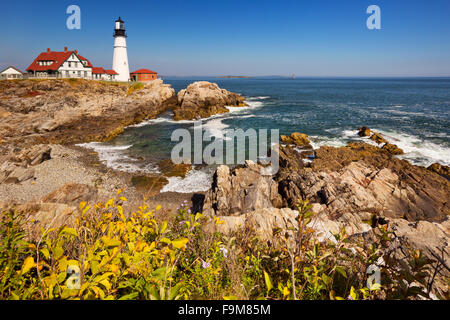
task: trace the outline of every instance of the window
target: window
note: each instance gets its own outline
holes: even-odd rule
[[[78,77],[81,77],[81,71],[78,71],[77,73]]]
[[[68,67],[71,67],[71,62],[69,61],[68,63]]]
[[[74,62],[75,69],[76,68],[78,67],[77,62]]]
[[[87,75],[87,71],[84,71],[84,76],[86,79]]]

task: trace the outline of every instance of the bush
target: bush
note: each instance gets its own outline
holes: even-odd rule
[[[138,82],[131,84],[128,89],[126,95],[128,96],[132,94],[137,91],[141,90],[146,86],[142,83]]]
[[[269,246],[255,238],[252,230],[244,230],[227,238],[217,233],[204,232],[202,227],[206,224],[220,224],[224,222],[216,217],[205,217],[199,213],[191,213],[184,202],[180,207],[177,216],[171,221],[157,221],[154,214],[160,207],[150,211],[147,205],[128,215],[123,212],[122,204],[127,200],[118,192],[117,198],[91,206],[84,202],[80,205],[75,227],[64,226],[42,230],[39,241],[25,241],[22,222],[14,212],[3,212],[0,230],[0,299],[212,299],[407,299],[422,296],[428,299],[428,294],[423,288],[414,284],[424,284],[429,261],[419,253],[414,251],[409,260],[398,260],[385,254],[385,249],[390,240],[390,234],[381,227],[377,239],[368,244],[351,242],[344,231],[335,235],[335,241],[319,242],[306,226],[312,215],[306,202],[299,203],[298,229],[285,233],[275,230],[275,235],[285,244],[280,247]],[[366,269],[381,258],[387,262],[381,267],[382,285],[373,282],[366,286]]]

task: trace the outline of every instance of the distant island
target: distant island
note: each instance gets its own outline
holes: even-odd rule
[[[253,78],[249,76],[219,76],[221,77],[217,77],[220,78]]]

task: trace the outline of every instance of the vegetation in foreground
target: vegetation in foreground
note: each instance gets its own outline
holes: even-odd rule
[[[274,229],[277,246],[264,243],[252,236],[252,230],[244,230],[235,236],[226,237],[217,233],[205,232],[203,226],[223,223],[218,217],[205,217],[198,213],[191,213],[184,203],[179,209],[178,215],[169,221],[158,221],[155,217],[155,212],[144,206],[129,215],[124,214],[122,205],[126,200],[119,192],[117,198],[91,206],[81,202],[75,227],[49,228],[41,231],[41,237],[36,241],[27,240],[20,217],[11,211],[2,213],[0,228],[0,299],[229,299],[404,299],[429,298],[431,288],[428,270],[431,262],[418,251],[411,250],[407,259],[397,260],[386,251],[392,236],[383,226],[378,229],[376,241],[369,243],[351,241],[344,232],[334,235],[335,241],[319,242],[312,231],[306,227],[312,215],[308,202],[300,202],[298,208],[298,230],[291,230],[285,233]],[[380,266],[381,282],[375,281],[378,276],[365,273],[369,267],[381,258],[386,262]]]

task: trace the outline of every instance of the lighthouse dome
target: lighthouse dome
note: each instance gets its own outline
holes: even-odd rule
[[[125,27],[124,25],[124,21],[119,17],[115,22],[114,38],[115,37],[119,36],[126,37]]]

